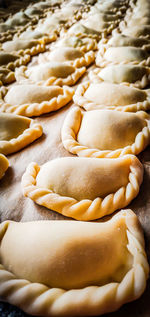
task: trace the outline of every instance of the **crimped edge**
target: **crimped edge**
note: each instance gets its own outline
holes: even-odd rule
[[[9,84],[15,81],[16,80],[15,75],[16,74],[12,71],[4,67],[0,67],[2,68],[8,72],[7,74],[1,73],[0,75],[0,86],[2,86],[6,84]],[[0,71],[1,72],[1,69]]]
[[[131,200],[137,196],[143,177],[143,167],[137,157],[132,155],[126,155],[122,157],[116,159],[128,160],[130,161],[129,176],[129,181],[127,185],[120,188],[114,193],[109,194],[104,198],[97,197],[93,201],[86,199],[79,201],[73,198],[69,197],[62,196],[53,192],[53,191],[45,188],[41,188],[36,185],[36,177],[40,170],[40,166],[36,163],[30,163],[25,172],[22,178],[22,187],[24,196],[27,196],[38,204],[53,210],[65,216],[73,218],[77,220],[87,221],[96,219],[100,218],[128,205],[131,201]]]
[[[11,105],[4,102],[3,101],[0,105],[0,112],[13,113],[20,115],[23,115],[28,117],[37,116],[42,115],[40,114],[48,113],[54,111],[55,111],[61,108],[71,101],[74,93],[74,89],[66,86],[63,86],[63,95],[60,95],[57,97],[52,98],[48,103],[48,101],[44,101],[41,103],[25,104],[17,106],[11,106]],[[6,90],[5,93],[7,93]]]
[[[148,145],[150,142],[150,127],[148,126],[148,122],[145,118],[146,123],[147,121],[147,126],[146,126],[137,134],[134,142],[132,145],[126,146],[123,148],[118,149],[114,150],[101,150],[94,148],[90,148],[86,146],[80,144],[77,140],[77,135],[79,132],[82,121],[83,114],[82,113],[81,108],[78,107],[71,109],[66,118],[65,119],[61,132],[62,143],[63,143],[64,148],[73,154],[77,154],[79,156],[83,157],[108,158],[115,158],[128,154],[132,154],[136,155],[143,151]],[[145,112],[143,116],[146,116]]]
[[[29,127],[23,131],[23,133],[16,138],[13,138],[8,141],[0,141],[0,153],[7,155],[13,153],[14,153],[25,147],[34,141],[42,135],[43,131],[42,126],[39,124],[33,122],[35,121],[31,120],[30,123]]]
[[[8,270],[0,263],[0,297],[4,300],[23,309],[27,313],[36,315],[37,313],[43,316],[58,316],[62,315],[62,311],[66,316],[77,316],[78,309],[80,306],[80,316],[84,316],[86,311],[90,311],[89,315],[93,315],[93,309],[95,309],[97,315],[117,310],[125,303],[139,298],[146,288],[146,280],[148,279],[149,271],[149,267],[144,247],[144,239],[141,227],[137,217],[131,210],[122,210],[112,218],[124,218],[123,222],[126,226],[126,231],[128,243],[126,247],[133,258],[133,262],[128,271],[119,283],[115,282],[110,283],[100,286],[92,286],[76,289],[65,290],[60,288],[50,288],[43,284],[37,283],[33,283],[27,280],[19,278]],[[9,219],[0,225],[0,239],[2,240],[6,232],[10,222]],[[18,301],[18,294],[20,291],[20,301]],[[65,303],[69,301],[69,305]],[[77,300],[73,301],[75,297]],[[93,297],[95,298],[93,303]]]

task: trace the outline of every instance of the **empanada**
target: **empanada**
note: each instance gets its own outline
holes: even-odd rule
[[[104,157],[113,158],[121,156],[127,154],[133,154],[137,155],[146,148],[150,141],[150,125],[146,119],[150,119],[146,113],[142,112],[133,113],[123,112],[111,110],[97,110],[84,112],[79,108],[77,107],[72,109],[68,114],[64,122],[62,129],[62,141],[65,148],[70,152],[79,156],[90,157],[97,157],[99,158]]]
[[[80,23],[82,22],[79,22],[75,23],[72,27],[71,26],[67,32],[67,35],[74,36],[88,37],[93,38],[97,40],[98,40],[102,37],[101,36],[100,32],[98,32],[85,26],[82,24]]]
[[[6,112],[18,114],[23,115],[30,117],[34,116],[38,116],[42,114],[57,110],[64,106],[71,101],[74,91],[72,88],[65,86],[62,88],[58,86],[54,86],[48,87],[36,85],[16,85],[5,91],[5,96],[2,101],[0,105],[0,112]]]
[[[26,146],[31,143],[42,135],[42,128],[40,124],[34,123],[34,121],[28,118],[12,114],[1,113],[0,116],[0,153],[7,155],[18,151]]]
[[[130,36],[143,38],[150,39],[150,25],[137,25],[133,27],[127,27],[123,30],[122,31],[123,34],[126,35]]]
[[[99,315],[116,310],[125,303],[137,299],[144,292],[149,272],[149,267],[146,256],[143,233],[137,217],[131,210],[122,210],[107,221],[100,223],[93,223],[69,221],[38,221],[22,223],[7,220],[0,225],[0,235],[1,239],[0,248],[0,295],[3,300],[20,307],[26,312],[33,315],[50,316],[87,316]]]
[[[96,219],[113,212],[118,209],[126,206],[137,196],[143,177],[143,166],[135,155],[126,155],[119,158],[84,158],[70,157],[60,158],[47,162],[41,167],[36,163],[30,163],[25,172],[22,178],[22,186],[24,195],[28,197],[37,203],[62,214],[66,216],[85,221]]]
[[[134,37],[127,36],[122,34],[114,33],[114,35],[109,39],[106,38],[99,41],[98,47],[102,52],[102,49],[106,50],[107,49],[110,47],[116,47],[127,46],[140,47],[144,49],[150,49],[150,41],[145,39]]]
[[[27,29],[27,30],[19,35],[19,38],[25,40],[23,39],[28,40],[33,40],[33,39],[37,40],[37,39],[42,41],[42,43],[46,44],[56,40],[57,38],[57,37],[56,33],[45,33],[41,32],[36,29],[32,30],[34,29]],[[18,38],[18,36],[17,36],[13,38]]]
[[[99,50],[96,58],[96,65],[101,67],[105,67],[109,65],[122,64],[131,64],[135,65],[137,64],[143,66],[150,66],[150,58],[149,53],[145,50],[141,48],[137,47],[128,46],[122,47],[109,47],[107,50],[103,45],[102,49]]]
[[[22,65],[27,65],[25,64],[29,63],[31,57],[29,56],[31,55],[26,54],[23,56],[18,55],[14,53],[13,55],[13,53],[9,53],[2,51],[0,53],[0,67],[4,66],[9,69],[13,70],[17,67],[21,66]]]
[[[39,63],[44,62],[50,61],[57,62],[68,62],[75,67],[89,66],[90,64],[94,62],[95,59],[95,55],[93,51],[90,51],[86,53],[83,53],[82,50],[74,48],[67,47],[63,47],[60,49],[61,48],[57,48],[53,50],[50,52],[48,52],[43,55],[39,56]]]
[[[74,102],[78,105],[82,107],[86,110],[101,109],[109,109],[123,111],[128,111],[149,110],[150,108],[150,90],[142,90],[128,86],[124,85],[119,85],[106,82],[96,83],[84,82],[77,87],[75,94],[73,98]]]
[[[48,63],[44,63],[40,65],[34,66],[29,68],[25,67],[20,67],[20,68],[16,70],[15,75],[16,79],[18,82],[23,81],[27,81],[31,83],[38,83],[38,85],[44,85],[48,86],[53,84],[62,86],[64,85],[68,85],[70,86],[75,84],[79,79],[86,71],[86,67],[76,68],[71,65],[66,63],[54,62],[50,62]]]
[[[20,55],[20,54],[23,55],[27,54],[33,56],[31,55],[35,55],[46,50],[45,44],[40,42],[40,40],[32,40],[14,39],[16,40],[8,41],[2,44],[2,49],[7,52],[9,53],[16,52]]]
[[[114,65],[108,66],[102,69],[96,68],[92,70],[89,74],[90,81],[91,80],[95,82],[102,82],[104,81],[112,83],[129,85],[134,87],[141,88],[145,88],[150,82],[150,68],[148,67],[141,66],[137,65],[131,65],[128,64],[124,65]]]
[[[95,39],[90,38],[86,37],[82,38],[75,36],[67,36],[63,38],[62,38],[54,44],[58,47],[67,47],[78,48],[82,49],[83,52],[87,52],[91,50],[96,50],[97,48],[97,43]]]
[[[21,12],[18,12],[8,19],[7,18],[7,23],[5,23],[11,27],[9,28],[15,27],[28,25],[27,24],[32,21],[30,17],[25,14],[26,13],[19,11]]]
[[[9,162],[7,158],[2,154],[0,154],[0,180],[4,175],[9,166]]]
[[[89,15],[87,18],[87,19],[82,20],[82,25],[86,27],[102,34],[103,32],[106,36],[108,34],[114,29],[118,22],[118,20],[116,21],[108,22],[103,21],[103,19],[100,14],[95,14],[93,15]]]

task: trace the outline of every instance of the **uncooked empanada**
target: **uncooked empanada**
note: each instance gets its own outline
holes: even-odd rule
[[[14,53],[9,53],[2,51],[0,53],[0,67],[4,66],[8,68],[9,69],[13,70],[17,67],[21,66],[22,65],[27,65],[25,64],[29,63],[31,56],[27,54],[23,56],[18,55]]]
[[[135,155],[126,155],[118,158],[100,158],[70,157],[60,158],[47,162],[41,167],[36,163],[30,163],[25,172],[22,179],[23,194],[39,204],[58,212],[66,216],[85,221],[96,219],[113,212],[118,209],[126,206],[137,196],[143,177],[143,166]]]
[[[145,50],[141,48],[137,47],[128,46],[114,47],[109,47],[107,50],[104,45],[98,52],[96,60],[96,65],[101,67],[105,67],[109,65],[120,64],[127,64],[127,63],[135,65],[138,64],[142,66],[150,66],[150,58],[149,53]]]
[[[28,23],[32,21],[30,17],[25,14],[26,13],[19,11],[21,12],[18,12],[8,19],[7,20],[6,24],[10,26],[10,28],[15,27],[27,25]]]
[[[89,73],[90,80],[94,81],[95,82],[100,82],[104,81],[117,84],[121,83],[127,85],[128,85],[139,88],[145,88],[150,82],[150,68],[148,67],[141,66],[137,65],[131,65],[128,64],[124,65],[114,65],[108,66],[102,69],[97,68],[93,70]]]
[[[101,15],[99,14],[95,14],[93,15],[89,15],[86,20],[82,20],[82,25],[90,29],[92,29],[97,32],[106,34],[106,35],[110,33],[113,29],[114,27],[115,29],[116,24],[118,21],[107,22],[103,21],[103,19]]]
[[[80,23],[82,22],[78,22],[76,23],[71,27],[70,28],[67,32],[67,35],[74,36],[88,37],[93,38],[97,40],[101,38],[101,34],[98,32],[85,26],[82,24]]]
[[[34,121],[28,118],[12,114],[1,113],[0,116],[0,153],[7,155],[18,151],[26,146],[31,143],[42,135],[42,128],[40,124],[34,123]]]
[[[83,52],[87,52],[91,50],[96,50],[97,48],[97,43],[95,39],[90,38],[86,37],[82,38],[75,36],[67,36],[63,38],[62,38],[58,41],[57,41],[55,45],[58,47],[69,47],[78,48],[82,49]]]
[[[3,85],[13,83],[11,82],[15,81],[15,76],[14,72],[9,69],[8,69],[4,67],[0,67],[0,85]]]
[[[135,37],[139,37],[143,38],[150,39],[150,25],[137,25],[133,27],[129,27],[128,29],[128,27],[123,30],[122,31],[123,34],[126,35]]]
[[[107,221],[95,223],[68,221],[38,221],[22,223],[7,221],[3,222],[0,226],[0,295],[3,300],[19,307],[29,314],[45,316],[87,316],[99,315],[116,310],[125,303],[137,299],[144,292],[149,272],[149,267],[144,247],[145,247],[143,233],[137,217],[131,210],[122,210]]]
[[[9,166],[9,162],[7,158],[2,154],[0,154],[0,180],[4,175]]]
[[[24,115],[29,117],[36,116],[53,111],[55,111],[66,105],[67,103],[71,101],[74,91],[72,88],[65,86],[62,88],[58,86],[54,86],[48,87],[36,85],[16,85],[5,91],[5,97],[3,97],[3,100],[0,105],[0,112],[6,112]]]
[[[17,81],[27,81],[31,83],[38,83],[38,85],[44,85],[48,86],[53,84],[62,86],[64,85],[68,85],[70,86],[75,84],[84,73],[85,73],[86,69],[85,67],[77,68],[71,65],[66,63],[54,62],[48,62],[50,63],[45,63],[35,66],[29,68],[25,67],[20,67],[20,68],[16,70],[15,75]]]
[[[11,53],[13,52],[17,52],[17,54],[22,55],[28,54],[31,55],[35,55],[46,50],[45,44],[41,43],[40,40],[31,40],[15,39],[11,41],[8,41],[2,44],[2,49],[7,52]]]
[[[73,100],[76,104],[82,107],[86,110],[101,109],[109,109],[123,111],[127,111],[150,110],[150,90],[142,90],[128,86],[124,85],[119,85],[106,82],[96,83],[85,82],[77,87]]]
[[[57,62],[68,62],[75,67],[89,66],[90,64],[94,62],[95,58],[95,55],[93,51],[90,51],[86,53],[84,53],[79,49],[67,47],[63,47],[60,49],[61,48],[57,48],[40,56],[39,57],[39,63],[44,62],[50,61]]]
[[[142,112],[133,113],[116,111],[112,110],[98,110],[83,112],[80,108],[76,107],[76,108],[71,109],[66,118],[62,130],[62,141],[65,148],[70,152],[79,156],[90,157],[118,157],[127,154],[133,154],[137,155],[146,148],[150,141],[150,128],[146,119],[150,119],[146,113]]]
[[[128,36],[121,34],[114,33],[114,35],[109,39],[106,38],[99,41],[98,47],[101,51],[103,47],[106,49],[110,47],[116,47],[127,46],[140,47],[144,49],[150,49],[150,41],[145,39],[133,37]]]
[[[42,43],[46,44],[56,40],[57,38],[57,37],[56,33],[45,33],[41,32],[36,29],[32,30],[34,29],[27,29],[27,30],[19,35],[19,38],[25,40],[23,39],[28,40],[33,40],[33,39],[37,40],[37,39],[42,41]],[[13,38],[18,38],[17,36]]]

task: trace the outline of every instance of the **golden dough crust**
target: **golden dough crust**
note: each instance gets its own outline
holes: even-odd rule
[[[143,176],[143,167],[137,158],[132,155],[126,155],[122,157],[114,159],[84,158],[67,157],[58,159],[48,162],[41,167],[38,164],[34,163],[29,164],[22,178],[22,186],[24,195],[28,197],[37,203],[62,214],[66,216],[85,221],[97,219],[129,204],[133,198],[137,196]]]
[[[82,316],[89,315],[93,316],[93,312],[97,315],[117,310],[122,305],[127,302],[137,299],[144,292],[149,272],[149,267],[144,247],[144,239],[140,224],[135,214],[130,210],[122,210],[109,220],[101,223],[93,223],[66,221],[40,221],[24,223],[18,223],[8,220],[0,225],[0,233],[1,241],[0,252],[1,256],[0,273],[0,295],[2,299],[21,308],[26,312],[33,315],[39,314],[43,316]]]
[[[114,84],[105,82],[101,82],[95,83],[86,82],[79,85],[77,89],[73,98],[74,103],[82,107],[86,110],[103,109],[107,109],[121,111],[128,111],[135,112],[141,110],[150,110],[150,101],[149,90],[141,90],[130,86]]]
[[[4,175],[9,166],[9,162],[7,158],[2,154],[0,154],[0,180]]]
[[[104,157],[113,158],[121,156],[128,154],[132,154],[136,155],[145,149],[148,145],[150,141],[150,128],[146,119],[146,117],[150,117],[146,113],[142,112],[132,113],[121,112],[117,112],[113,110],[98,110],[83,112],[79,107],[74,108],[70,111],[65,119],[61,132],[63,145],[68,151],[79,156],[90,157],[95,157],[99,158]]]
[[[20,68],[16,70],[15,75],[17,81],[19,82],[38,83],[38,85],[43,85],[48,86],[53,85],[57,85],[61,86],[66,85],[71,86],[75,84],[79,79],[86,71],[86,67],[76,68],[71,65],[66,63],[52,62],[48,62],[43,64],[31,67],[29,69],[26,67],[20,67]]]
[[[27,116],[27,117],[38,116],[44,113],[49,113],[47,112],[55,111],[66,105],[70,100],[71,102],[74,91],[72,88],[65,86],[61,87],[57,86],[50,86],[50,87],[34,85],[17,85],[8,89],[10,90],[5,89],[4,94],[5,96],[2,97],[2,101],[0,105],[0,112],[14,113],[17,114]]]
[[[36,123],[32,120],[25,117],[19,116],[12,114],[2,114],[1,112],[0,117],[0,153],[5,154],[5,155],[10,154],[16,152],[25,147],[41,136],[43,131],[41,125]]]

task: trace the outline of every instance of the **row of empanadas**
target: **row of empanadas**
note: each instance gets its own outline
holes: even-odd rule
[[[130,210],[122,210],[108,221],[100,223],[93,223],[66,221],[42,221],[22,223],[7,221],[0,225],[0,257],[1,261],[0,268],[0,295],[2,299],[20,307],[26,312],[33,315],[50,316],[74,316],[97,315],[113,311],[117,309],[125,303],[136,299],[142,294],[145,289],[149,271],[149,267],[144,248],[144,240],[142,231],[138,220],[135,214]]]

